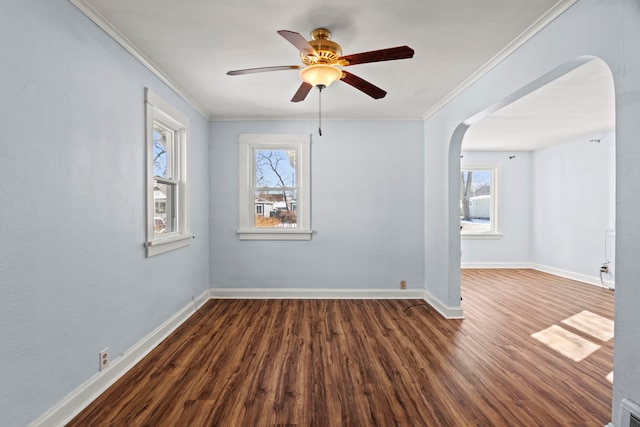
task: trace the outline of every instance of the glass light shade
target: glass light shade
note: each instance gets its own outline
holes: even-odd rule
[[[333,82],[341,78],[342,76],[342,71],[335,66],[326,64],[316,64],[314,65],[310,65],[304,68],[300,72],[300,76],[302,80],[314,86],[321,85],[327,87]]]

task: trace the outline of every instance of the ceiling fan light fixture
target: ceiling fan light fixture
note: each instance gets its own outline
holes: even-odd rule
[[[333,82],[342,78],[342,70],[333,65],[325,64],[316,64],[314,65],[308,65],[300,71],[300,78],[305,82],[313,86],[319,86],[328,87]]]

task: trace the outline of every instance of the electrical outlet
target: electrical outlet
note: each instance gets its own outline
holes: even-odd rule
[[[608,265],[607,264],[603,264],[600,268],[600,272],[604,273],[608,273],[609,271]]]
[[[400,289],[402,290],[406,290],[406,282],[407,281],[403,280],[401,281],[400,282]]]
[[[107,367],[109,363],[108,356],[108,348],[106,348],[99,352],[99,371],[101,371]]]

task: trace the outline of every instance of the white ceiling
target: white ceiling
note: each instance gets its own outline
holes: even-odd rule
[[[463,140],[463,150],[472,150],[531,151],[580,137],[592,136],[613,129],[615,125],[615,100],[612,74],[605,62],[599,59],[594,59],[560,77],[490,115],[469,128]]]
[[[298,32],[307,38],[312,28],[323,27],[330,29],[345,55],[403,45],[411,46],[416,52],[412,59],[356,65],[347,68],[350,72],[388,91],[386,98],[375,100],[342,82],[335,82],[322,93],[322,114],[324,119],[407,120],[423,119],[523,42],[537,30],[576,1],[574,0],[326,0],[322,3],[303,0],[111,0],[70,0],[139,58],[211,120],[242,120],[315,119],[318,113],[318,93],[314,89],[303,103],[289,102],[301,82],[295,70],[236,76],[225,75],[228,70],[281,65],[302,65],[296,48],[275,32],[282,29]],[[511,121],[513,117],[493,117],[498,122]]]

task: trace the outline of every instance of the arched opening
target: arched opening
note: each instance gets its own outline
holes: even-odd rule
[[[449,156],[449,189],[451,264],[458,264],[449,270],[465,300],[465,282],[460,280],[460,268],[483,269],[528,269],[566,278],[607,289],[615,288],[615,99],[612,74],[606,63],[599,58],[581,57],[552,71],[511,96],[459,125],[451,142]],[[613,334],[613,299],[611,295],[610,315],[604,317],[586,310],[552,320],[555,316],[549,315],[549,330],[530,331],[532,337],[575,362],[580,361],[607,344],[610,357]],[[549,304],[563,305],[568,300],[561,293],[552,295]],[[585,344],[573,354],[563,340],[574,343],[581,339]],[[517,323],[521,314],[529,314],[526,308],[520,313],[509,313],[508,320]],[[492,209],[480,210],[480,203],[488,197],[492,200]],[[496,175],[490,180],[479,172],[490,171]],[[590,323],[589,329],[582,330],[580,323]],[[482,178],[476,183],[470,178],[476,174]],[[511,270],[507,276],[521,280]],[[537,285],[528,281],[523,287]],[[473,275],[462,274],[467,281]],[[484,227],[483,219],[492,227]]]
[[[449,149],[449,255],[450,295],[460,294],[460,268],[466,257],[461,244],[460,216],[461,208],[461,158],[463,144],[485,152],[501,153],[505,162],[518,163],[518,152],[536,152],[530,147],[545,147],[543,143],[555,144],[586,137],[586,143],[602,147],[613,141],[611,151],[608,155],[609,174],[612,178],[606,184],[606,200],[601,200],[607,211],[607,223],[598,235],[598,261],[590,261],[595,272],[591,279],[597,278],[600,265],[606,262],[604,248],[606,243],[608,251],[607,256],[612,256],[614,231],[615,203],[615,168],[614,95],[612,75],[607,65],[601,59],[591,56],[583,56],[562,65],[537,79],[506,98],[499,101],[460,124],[453,134]],[[483,262],[487,266],[504,266],[508,263],[517,264],[536,264],[533,251],[527,256],[522,253],[519,259],[514,258],[508,245],[527,245],[522,240],[514,242],[511,229],[507,238],[504,234],[504,230],[499,227],[490,244],[480,236],[469,236],[471,244],[466,246],[467,251],[476,249],[484,254],[508,254],[511,258],[476,259],[476,266]],[[578,280],[590,281],[583,265],[570,268],[556,267],[558,274],[575,268]],[[520,140],[520,148],[514,145],[516,126],[524,126],[525,131]],[[613,287],[614,262],[609,262],[609,272],[602,278]],[[511,213],[499,211],[502,222],[514,219],[506,216]],[[485,158],[472,159],[470,163],[492,163]],[[565,113],[560,114],[559,103],[564,103]],[[584,121],[585,111],[591,111],[589,119]],[[504,199],[497,204],[502,211],[504,207]],[[568,105],[580,105],[581,109],[571,109]],[[589,197],[602,197],[597,196],[590,192]],[[547,123],[540,121],[546,116]],[[468,136],[474,137],[470,144]],[[571,100],[572,93],[577,99]],[[585,121],[590,126],[584,128]]]

